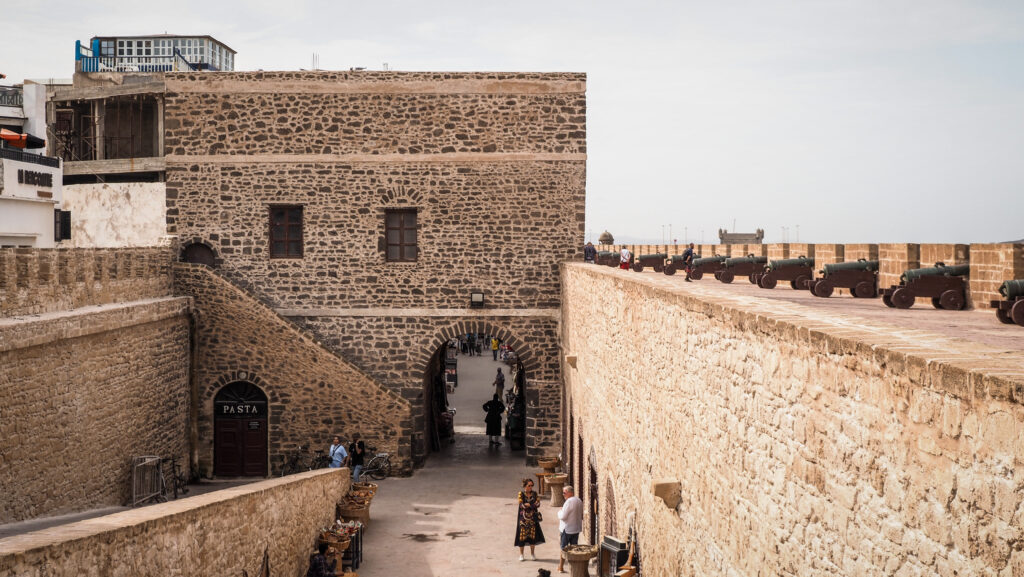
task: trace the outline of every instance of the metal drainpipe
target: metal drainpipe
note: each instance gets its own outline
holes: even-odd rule
[[[188,377],[190,396],[189,421],[188,431],[189,435],[190,470],[193,478],[199,477],[198,432],[199,395],[197,379],[197,370],[199,346],[198,330],[200,312],[194,307],[194,300],[189,313],[189,348],[190,352]]]

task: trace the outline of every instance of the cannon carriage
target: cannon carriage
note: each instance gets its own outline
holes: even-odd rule
[[[805,283],[813,278],[814,259],[801,256],[797,258],[771,260],[763,270],[752,274],[753,280],[761,289],[774,289],[779,281],[789,281],[791,287],[795,290],[805,288]]]
[[[700,257],[693,260],[689,277],[692,280],[700,280],[706,274],[714,274],[722,268],[727,257],[718,255],[708,257]]]
[[[999,290],[1000,294],[1004,297],[1004,300],[994,300],[990,301],[990,305],[996,310],[996,315],[999,321],[1005,324],[1016,324],[1020,326],[1024,326],[1024,279],[1016,279],[1003,282]]]
[[[653,253],[655,254],[637,255],[631,265],[632,270],[636,272],[642,272],[645,267],[651,267],[657,272],[663,272],[665,267],[665,262],[668,256],[667,253]]]
[[[879,261],[860,260],[840,263],[830,263],[823,266],[821,278],[808,280],[805,287],[816,296],[824,298],[831,296],[836,287],[849,289],[852,297],[859,298],[873,298],[877,296],[877,289]]]
[[[882,299],[886,306],[893,308],[908,309],[913,306],[917,297],[930,298],[934,309],[961,310],[966,306],[965,283],[964,277],[969,274],[969,265],[961,265],[947,266],[940,262],[934,267],[906,270],[901,277],[901,284],[882,290]]]
[[[714,273],[716,279],[723,283],[729,284],[734,280],[736,276],[747,276],[749,280],[752,284],[756,282],[753,276],[755,272],[761,271],[767,262],[767,257],[750,255],[743,257],[729,258],[723,261],[722,267]]]

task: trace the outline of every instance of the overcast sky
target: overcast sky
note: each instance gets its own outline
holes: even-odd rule
[[[0,69],[12,83],[26,78],[71,77],[75,42],[99,35],[208,34],[237,50],[237,70],[310,68],[314,52],[322,69],[381,68],[384,62],[395,70],[580,71],[588,73],[588,144],[587,231],[595,238],[606,228],[619,240],[660,242],[662,238],[714,242],[718,228],[765,229],[766,241],[841,242],[992,242],[1024,238],[1024,2],[925,0],[710,1],[445,1],[184,1],[135,5],[107,0],[72,1],[0,0],[4,39],[0,47]]]

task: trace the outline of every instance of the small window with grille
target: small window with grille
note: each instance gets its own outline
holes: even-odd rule
[[[271,258],[303,258],[303,206],[270,206],[270,229],[269,240]]]
[[[386,261],[391,262],[415,262],[418,256],[417,235],[417,211],[413,209],[403,209],[401,210],[386,210],[385,215],[386,243]]]

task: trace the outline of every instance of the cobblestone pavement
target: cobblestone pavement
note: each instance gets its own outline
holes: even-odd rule
[[[486,355],[478,357],[459,356],[459,385],[449,402],[458,409],[456,416],[456,442],[431,455],[425,467],[409,478],[393,478],[380,481],[380,488],[371,508],[371,519],[364,543],[364,561],[358,571],[359,577],[476,577],[490,575],[535,577],[540,566],[556,572],[558,557],[557,509],[549,505],[549,498],[543,500],[545,544],[536,547],[537,561],[530,560],[518,562],[518,549],[513,546],[517,509],[516,495],[522,478],[536,472],[524,465],[524,451],[508,451],[507,444],[497,449],[489,448],[484,433],[482,404],[494,394],[492,384],[496,366],[501,366],[509,379],[507,366]]]

